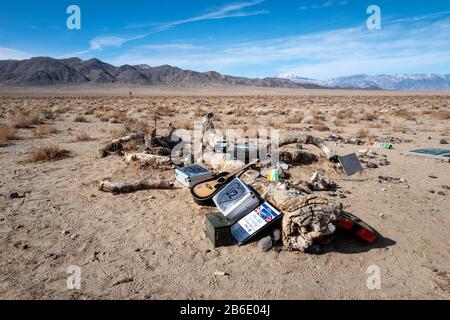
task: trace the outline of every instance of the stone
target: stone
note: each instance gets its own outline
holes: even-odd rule
[[[276,242],[281,241],[282,237],[282,234],[280,229],[274,229],[273,232],[273,240]]]
[[[263,238],[258,242],[258,246],[263,252],[267,252],[271,250],[273,246],[272,238],[269,236],[264,238]]]
[[[20,197],[18,193],[16,192],[11,192],[8,197],[11,199],[18,199]]]
[[[440,144],[448,144],[448,141],[444,139],[441,139],[440,142]]]

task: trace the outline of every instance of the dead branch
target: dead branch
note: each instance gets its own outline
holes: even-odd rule
[[[134,133],[127,136],[114,140],[110,143],[100,148],[98,152],[99,157],[102,158],[106,157],[111,154],[121,154],[123,149],[123,143],[133,140],[140,140],[143,144],[144,140],[145,134],[141,133]]]
[[[118,182],[104,181],[100,182],[99,190],[104,192],[121,193],[128,193],[140,190],[159,189],[171,189],[175,186],[172,182],[164,181],[157,181],[139,180],[141,181],[125,182]]]
[[[291,144],[297,143],[298,144],[310,144],[314,145],[322,150],[326,156],[328,160],[332,160],[336,157],[335,153],[329,148],[325,142],[321,139],[310,135],[306,135],[301,133],[290,133],[292,134],[282,135],[279,140],[279,147],[285,146]]]

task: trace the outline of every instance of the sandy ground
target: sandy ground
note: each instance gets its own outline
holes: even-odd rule
[[[8,113],[53,111],[45,123],[54,125],[58,132],[37,137],[34,133],[39,124],[30,129],[17,129],[17,139],[0,148],[0,299],[355,299],[450,299],[450,191],[441,186],[450,185],[450,164],[434,160],[406,156],[404,152],[417,147],[447,147],[438,141],[450,138],[450,120],[443,114],[450,111],[448,95],[385,94],[355,91],[351,94],[316,94],[252,96],[213,95],[151,96],[131,99],[127,97],[26,97],[17,95],[0,97],[1,113],[0,123],[8,126]],[[115,195],[98,191],[98,181],[108,177],[119,180],[160,175],[174,180],[173,170],[162,172],[127,167],[118,155],[98,160],[95,153],[101,144],[111,139],[112,133],[123,130],[124,124],[101,121],[101,117],[111,111],[119,111],[128,119],[140,119],[150,123],[155,105],[159,108],[158,126],[165,127],[171,120],[188,127],[195,113],[214,110],[218,127],[278,126],[281,131],[304,130],[310,122],[316,124],[310,133],[324,137],[334,132],[350,138],[360,129],[367,129],[370,136],[400,138],[392,150],[371,149],[378,153],[377,162],[385,155],[390,165],[369,169],[349,178],[335,171],[325,159],[313,165],[291,168],[291,175],[308,178],[318,168],[327,177],[336,181],[340,190],[348,191],[347,198],[339,199],[349,211],[364,219],[385,237],[376,244],[367,245],[348,236],[339,236],[320,256],[293,252],[260,252],[256,242],[240,247],[213,248],[205,234],[205,214],[215,209],[201,208],[194,204],[187,189],[141,191],[131,194]],[[70,157],[53,162],[29,163],[24,161],[35,148],[56,144],[70,151]],[[67,269],[71,265],[82,267],[82,290],[69,290],[66,285]],[[377,264],[381,271],[381,290],[369,290],[367,286],[367,267]],[[330,146],[340,154],[355,152],[368,146],[329,142]],[[379,175],[406,179],[405,183],[379,184]],[[85,142],[72,142],[81,133],[87,133],[94,140]],[[339,110],[354,110],[347,118],[337,120]],[[9,199],[10,192],[25,194],[23,198]],[[214,276],[215,271],[228,272],[228,277]],[[82,115],[87,122],[74,122],[76,115]],[[298,121],[283,121],[301,113]],[[369,112],[375,113],[375,119],[363,116]],[[329,128],[317,131],[322,124]],[[319,154],[310,147],[305,150]]]

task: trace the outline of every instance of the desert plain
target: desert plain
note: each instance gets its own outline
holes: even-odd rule
[[[450,148],[440,142],[450,139],[450,95],[446,93],[428,93],[373,91],[277,89],[170,89],[118,88],[91,90],[57,88],[42,90],[1,88],[0,96],[0,299],[373,299],[450,299],[450,166],[448,162],[405,155],[410,150],[425,147]],[[211,111],[218,129],[237,128],[249,133],[258,128],[272,128],[285,132],[303,132],[327,139],[331,135],[361,139],[362,146],[339,141],[326,142],[338,154],[356,153],[364,160],[377,164],[377,168],[367,168],[350,178],[335,169],[314,147],[305,146],[305,151],[317,154],[320,160],[309,165],[290,166],[289,173],[293,176],[307,179],[316,171],[338,183],[338,194],[325,193],[376,229],[383,237],[371,246],[347,235],[340,235],[319,254],[283,251],[262,252],[255,241],[243,246],[213,248],[205,233],[205,215],[216,209],[200,207],[193,202],[189,190],[178,185],[174,190],[148,190],[125,194],[99,192],[98,182],[107,178],[121,181],[158,177],[175,180],[173,169],[144,168],[125,164],[122,156],[96,157],[101,145],[136,130],[152,131],[156,112],[158,132],[164,132],[171,122],[175,127],[192,130],[194,120]],[[81,271],[81,290],[67,288],[68,266],[79,266]],[[367,285],[369,267],[375,265],[380,268],[381,288],[372,291]],[[372,140],[392,143],[393,149],[378,149],[365,143]],[[372,150],[376,155],[370,159],[364,159],[360,149]],[[131,143],[125,146],[130,152],[140,147]],[[380,176],[399,178],[382,183]]]

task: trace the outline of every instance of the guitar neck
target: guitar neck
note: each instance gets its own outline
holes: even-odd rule
[[[225,177],[223,178],[227,179],[231,178],[235,176],[241,172],[252,166],[257,163],[258,163],[259,160],[256,160],[243,167],[229,174]]]

